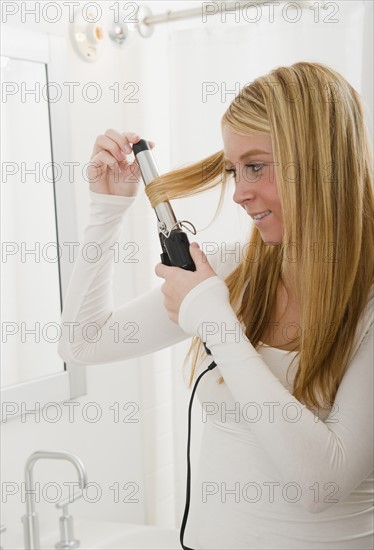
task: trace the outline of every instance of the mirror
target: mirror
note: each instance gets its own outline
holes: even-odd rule
[[[2,158],[1,228],[2,236],[2,343],[3,347],[1,375],[1,386],[4,387],[58,372],[64,371],[64,364],[57,352],[57,342],[59,338],[59,322],[61,307],[54,181],[52,166],[52,153],[48,103],[41,95],[41,90],[46,89],[47,79],[46,63],[1,56],[1,77],[3,89],[1,154]]]
[[[6,421],[19,416],[24,408],[36,410],[52,402],[58,403],[83,395],[86,391],[86,369],[73,369],[58,356],[57,349],[60,336],[61,306],[73,265],[67,255],[61,253],[61,243],[73,243],[77,241],[73,187],[68,185],[57,170],[71,157],[69,113],[65,102],[54,101],[48,97],[49,83],[66,81],[67,52],[65,38],[6,25],[2,31],[2,51],[1,62],[2,96],[1,153],[2,159],[1,211],[2,251],[1,313],[2,317],[1,366],[1,420]]]

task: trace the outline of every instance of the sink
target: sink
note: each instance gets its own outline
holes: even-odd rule
[[[157,527],[138,524],[128,524],[116,522],[80,520],[76,519],[74,523],[74,530],[75,536],[80,542],[80,550],[152,550],[180,550],[179,533],[177,529]],[[55,550],[55,545],[59,538],[59,534],[57,531],[41,541],[42,550]]]

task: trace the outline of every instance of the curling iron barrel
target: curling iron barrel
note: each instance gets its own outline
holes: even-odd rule
[[[196,268],[189,251],[190,244],[187,235],[182,229],[182,222],[177,220],[169,201],[165,201],[160,203],[154,208],[158,221],[159,236],[162,249],[161,262],[166,265],[178,267],[195,272]],[[141,174],[144,182],[146,186],[160,175],[151,150],[147,142],[143,139],[133,145],[133,151],[140,168]],[[187,222],[190,225],[195,229],[191,223]]]

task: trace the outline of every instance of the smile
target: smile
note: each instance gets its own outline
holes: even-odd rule
[[[270,212],[272,211],[268,210],[261,213],[260,213],[250,216],[254,219],[252,220],[258,221],[264,218],[270,214],[272,213]]]

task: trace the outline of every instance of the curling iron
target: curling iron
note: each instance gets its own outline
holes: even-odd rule
[[[165,201],[160,203],[154,208],[158,222],[158,230],[162,250],[161,257],[161,262],[165,265],[174,266],[195,272],[196,268],[189,251],[190,245],[187,234],[182,230],[183,226],[193,234],[196,234],[196,230],[192,223],[185,220],[181,221],[177,220],[169,201]],[[143,138],[137,143],[133,144],[133,153],[139,165],[144,184],[147,185],[156,178],[160,176],[157,166],[150,148],[147,142]],[[190,226],[192,230],[188,228]]]

